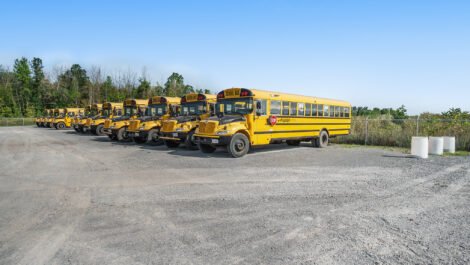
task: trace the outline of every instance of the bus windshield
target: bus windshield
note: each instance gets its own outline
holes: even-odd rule
[[[136,112],[136,107],[134,106],[125,106],[124,109],[124,116],[129,116],[129,117],[135,114]]]
[[[252,113],[253,109],[253,99],[251,98],[234,98],[232,99],[219,99],[217,103],[216,110],[220,113],[222,113],[226,115],[230,115],[234,114],[243,115],[247,114]]]
[[[110,110],[108,109],[103,109],[102,114],[102,116],[108,117],[110,114]]]
[[[152,116],[152,117],[165,115],[167,111],[167,105],[165,104],[157,104],[155,105],[149,105],[149,106],[146,111],[145,116]]]
[[[183,103],[181,106],[180,115],[184,116],[197,115],[201,115],[206,113],[207,111],[207,109],[206,102],[201,101],[199,102]]]

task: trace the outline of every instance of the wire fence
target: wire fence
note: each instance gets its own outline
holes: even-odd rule
[[[0,117],[0,127],[7,126],[28,126],[35,125],[35,118],[6,118]]]
[[[340,143],[370,145],[404,147],[410,148],[412,136],[454,136],[456,139],[456,150],[466,150],[470,151],[470,120],[456,120],[434,119],[370,119],[362,117],[354,117],[351,126],[351,133],[349,136],[339,137],[333,140],[333,142]]]

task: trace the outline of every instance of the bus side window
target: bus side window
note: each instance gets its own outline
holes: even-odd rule
[[[297,105],[298,111],[298,115],[300,116],[304,116],[304,109],[305,103],[298,103]]]
[[[215,108],[214,104],[210,103],[209,105],[210,113],[211,116],[215,115]]]
[[[340,117],[340,107],[336,106],[335,109],[335,117]]]
[[[312,104],[312,116],[317,117],[315,116],[320,116],[319,112],[318,114],[319,110],[323,107],[320,105],[320,106],[316,104]]]
[[[311,110],[312,104],[308,103],[307,102],[305,112],[305,116],[311,116],[311,112],[312,114]]]
[[[330,113],[330,117],[334,117],[334,106],[330,106],[329,109]]]
[[[258,99],[260,100],[256,100],[261,103],[261,109],[257,109],[256,112],[260,115],[266,115],[267,113],[267,101],[263,99]]]
[[[291,102],[290,105],[290,115],[293,116],[297,116],[297,103],[293,102]]]
[[[344,117],[344,113],[345,109],[344,107],[340,107],[340,117]]]
[[[323,117],[323,107],[325,106],[321,105],[317,105],[318,115],[316,116],[321,117]]]
[[[270,115],[277,115],[281,114],[281,101],[275,101],[271,100],[270,103]]]
[[[348,107],[344,108],[345,113],[345,117],[349,118],[350,116],[350,111]]]
[[[289,115],[289,102],[285,101],[283,101],[282,104],[282,115]]]
[[[329,107],[328,105],[324,105],[323,108],[323,113],[324,117],[329,117]]]

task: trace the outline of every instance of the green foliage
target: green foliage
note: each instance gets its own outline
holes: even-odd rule
[[[392,118],[397,120],[400,119],[408,119],[407,110],[404,105],[403,105],[396,109],[390,108],[381,108],[383,109],[377,108],[370,109],[367,107],[360,107],[362,106],[356,107],[357,106],[352,107],[352,115],[355,116],[366,116],[372,118],[376,118],[385,115],[387,115]]]
[[[74,64],[68,69],[58,69],[50,81],[44,71],[43,61],[39,58],[34,58],[30,61],[25,57],[16,60],[12,71],[0,64],[0,117],[31,117],[42,115],[45,108],[62,108],[68,106],[83,107],[89,104],[108,101],[113,102],[121,102],[130,97],[144,99],[158,95],[174,96],[178,97],[191,92],[210,93],[210,90],[196,89],[190,85],[184,83],[184,77],[177,73],[172,73],[163,86],[158,83],[152,87],[151,82],[144,77],[139,78],[137,84],[131,72],[114,78],[109,75],[102,79],[100,68],[93,67],[88,71],[78,64]]]

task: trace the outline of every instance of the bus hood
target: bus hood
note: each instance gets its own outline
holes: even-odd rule
[[[209,120],[214,120],[219,122],[219,125],[227,124],[229,123],[241,121],[245,121],[246,120],[244,116],[238,115],[224,115],[226,116],[218,117],[210,117]]]

